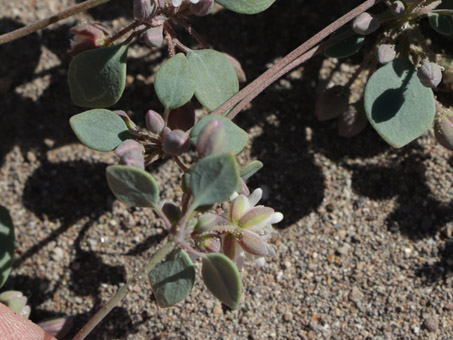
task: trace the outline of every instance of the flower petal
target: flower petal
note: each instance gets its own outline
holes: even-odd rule
[[[254,231],[256,231],[263,228],[266,224],[270,224],[271,219],[273,215],[274,211],[272,208],[263,206],[257,206],[247,211],[245,215],[240,218],[239,222],[239,226],[246,229],[249,228]]]
[[[248,199],[251,207],[255,206],[258,202],[260,200],[261,200],[263,194],[263,190],[261,188],[257,188],[249,195]]]
[[[265,256],[269,254],[267,244],[260,236],[253,232],[248,230],[242,230],[242,237],[238,241],[239,244],[245,251],[254,255]]]
[[[229,213],[229,217],[230,221],[235,222],[237,223],[241,217],[244,213],[249,207],[248,199],[244,195],[240,195],[234,199],[230,207]]]

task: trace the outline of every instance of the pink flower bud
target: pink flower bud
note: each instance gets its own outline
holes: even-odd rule
[[[204,232],[212,230],[216,225],[222,221],[222,218],[215,214],[211,213],[206,213],[204,214],[198,218],[197,222],[195,225],[194,230],[197,232]]]
[[[434,88],[439,84],[442,79],[442,68],[438,65],[434,63],[426,61],[424,61],[421,66],[418,70],[417,75],[420,81],[425,87]]]
[[[219,238],[211,235],[202,235],[200,239],[197,243],[197,246],[202,250],[209,253],[216,253],[220,251],[221,247],[221,243]]]
[[[134,0],[133,5],[133,13],[135,20],[136,20],[140,22],[145,22],[149,23],[157,13],[157,5],[154,0]]]
[[[158,25],[160,26],[152,27],[143,33],[140,37],[141,41],[143,41],[147,46],[151,48],[156,47],[158,48],[162,46],[163,40],[163,25]]]
[[[224,53],[228,59],[229,59],[235,70],[238,78],[239,83],[240,82],[245,82],[246,80],[246,76],[243,70],[241,65],[238,60],[228,54]]]
[[[189,7],[191,13],[197,16],[203,16],[207,15],[211,13],[214,7],[214,0],[201,0],[196,3],[191,3]]]
[[[383,44],[378,47],[377,54],[378,59],[379,63],[384,64],[386,64],[394,60],[396,56],[395,46],[390,44]]]
[[[206,125],[200,132],[197,139],[197,152],[199,157],[201,158],[209,155],[222,153],[224,149],[226,138],[226,132],[223,124],[220,120],[213,119],[206,124]]]
[[[139,168],[143,170],[144,168],[144,149],[142,145],[134,140],[127,140],[122,143],[116,148],[115,153],[120,159],[120,164],[122,164]]]
[[[71,48],[69,52],[70,56],[74,56],[84,51],[96,48],[103,47],[106,43],[106,39],[109,34],[109,32],[107,28],[100,24],[94,23],[96,24],[85,24],[79,25],[70,29],[70,33],[74,34],[73,38],[70,42]]]
[[[135,123],[133,122],[127,114],[127,113],[121,110],[114,110],[116,111],[112,111],[122,118],[128,128],[133,129],[137,128],[136,127]]]
[[[190,144],[189,145],[190,140],[188,135],[184,131],[180,130],[170,130],[166,127],[163,131],[163,139],[162,148],[165,153],[169,155],[174,156],[180,155],[185,152],[188,151]]]
[[[146,125],[147,129],[153,133],[158,134],[160,134],[165,125],[165,124],[164,120],[160,114],[155,111],[151,110],[148,110],[146,114],[145,121],[146,119]]]
[[[435,119],[434,128],[435,137],[438,143],[449,150],[453,151],[453,115],[449,115],[451,116],[446,116]]]
[[[357,16],[354,20],[352,26],[353,31],[358,34],[363,35],[368,35],[372,33],[378,29],[380,25],[379,20],[370,14],[366,12],[364,12]]]

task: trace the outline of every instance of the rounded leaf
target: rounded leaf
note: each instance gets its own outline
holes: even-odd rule
[[[0,205],[0,287],[2,287],[6,281],[11,271],[13,255],[14,255],[15,237],[14,226],[10,215],[7,209]]]
[[[98,151],[112,151],[125,140],[129,137],[128,127],[122,118],[114,112],[104,109],[92,109],[73,116],[70,120],[71,127],[79,140],[86,146]]]
[[[239,272],[235,264],[226,256],[222,254],[209,254],[202,258],[202,277],[206,286],[216,298],[229,307],[235,310],[239,305],[242,293],[242,285]]]
[[[449,36],[451,36],[453,32],[453,23],[451,17],[446,16],[433,13],[429,13],[428,15],[428,19],[431,26],[436,32],[442,35]]]
[[[159,306],[164,307],[170,307],[185,299],[191,291],[195,280],[195,270],[192,262],[187,252],[181,249],[177,249],[170,253],[163,263],[160,264],[150,271],[148,275],[153,291],[154,295]]]
[[[334,45],[327,48],[324,53],[327,57],[338,58],[344,58],[352,55],[358,52],[363,44],[365,37],[361,35],[355,34],[353,36],[346,39]],[[349,26],[343,26],[332,34],[331,39],[335,38],[344,32],[348,30]]]
[[[196,207],[222,202],[228,200],[231,195],[235,190],[239,182],[239,170],[234,155],[230,153],[207,156],[199,161],[189,170],[190,176],[190,185],[194,198],[193,205]]]
[[[193,75],[187,59],[184,54],[178,53],[164,63],[156,73],[154,86],[157,95],[161,103],[168,109],[178,108],[189,102],[193,95],[195,90],[195,83]]]
[[[218,120],[223,123],[225,129],[226,135],[226,139],[224,149],[225,152],[232,152],[238,155],[246,145],[248,141],[248,136],[247,132],[242,129],[229,119],[223,116],[215,115],[216,116],[210,115],[203,118],[195,125],[191,131],[190,136],[191,142],[196,145],[198,136],[204,127],[213,119]]]
[[[72,59],[69,67],[68,78],[71,100],[76,105],[87,108],[100,108],[112,106],[120,99],[125,87],[126,81],[126,66],[128,45],[121,44],[108,47],[90,50],[81,53]]]
[[[216,0],[216,2],[220,4],[226,8],[237,13],[246,14],[254,14],[259,13],[265,10],[271,6],[276,0]]]
[[[192,50],[187,53],[188,60],[195,79],[195,95],[199,102],[208,109],[213,111],[236,93],[239,89],[239,84],[235,69],[227,57],[222,53],[212,50]]]
[[[110,188],[115,196],[122,202],[131,207],[157,207],[159,196],[159,189],[157,184],[153,177],[147,172],[137,168],[124,165],[112,165],[106,168],[107,181]]]
[[[398,148],[407,144],[422,135],[432,124],[435,112],[435,105],[434,96],[432,90],[423,86],[418,79],[416,68],[407,60],[397,59],[392,62],[382,67],[372,75],[367,84],[364,95],[365,109],[367,117],[373,127],[385,141],[394,147]]]

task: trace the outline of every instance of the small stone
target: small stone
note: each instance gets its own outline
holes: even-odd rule
[[[58,247],[57,247],[53,249],[52,254],[52,258],[56,261],[58,261],[62,259],[64,255],[64,252],[62,248]]]
[[[349,247],[345,246],[344,246],[337,248],[336,251],[339,255],[343,255],[344,256],[348,255],[349,251]]]
[[[288,322],[292,320],[293,320],[293,314],[289,311],[285,312],[285,313],[283,317],[284,320]]]
[[[424,317],[424,321],[423,326],[430,332],[435,332],[438,330],[439,326],[439,320],[437,316],[435,315],[425,315]]]
[[[360,301],[362,297],[362,293],[361,292],[358,288],[354,286],[351,291],[349,295],[349,299],[354,302],[356,303]]]

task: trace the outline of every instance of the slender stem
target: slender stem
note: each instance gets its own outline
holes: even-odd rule
[[[203,49],[207,49],[210,47],[209,46],[205,39],[196,31],[193,28],[185,19],[186,18],[178,17],[174,17],[173,20],[184,28],[197,42],[201,45]]]
[[[116,293],[107,304],[102,307],[75,336],[72,340],[83,340],[105,317],[127,294],[132,291],[135,285],[140,281],[158,264],[175,248],[175,243],[171,241],[155,252],[149,262],[133,277],[123,286]]]
[[[353,19],[357,16],[373,6],[382,0],[367,0],[323,29],[287,55],[270,69],[265,72],[242,90],[232,97],[213,112],[212,114],[222,115],[245,98],[256,89],[260,87],[261,84],[283,69],[296,59],[302,56],[303,54],[311,49],[339,28]]]
[[[62,20],[78,13],[82,12],[110,1],[111,0],[89,0],[80,4],[73,6],[62,11],[54,15],[52,15],[46,18],[33,23],[26,26],[0,36],[0,45],[25,36],[29,34],[33,33],[46,27],[52,24]]]
[[[188,168],[182,161],[178,156],[174,156],[172,157],[173,159],[176,163],[180,169],[181,170],[184,172],[188,170]]]
[[[116,33],[112,36],[113,37],[108,38],[107,43],[110,44],[124,35],[130,31],[136,28],[141,25],[143,24],[137,21],[134,21]]]

